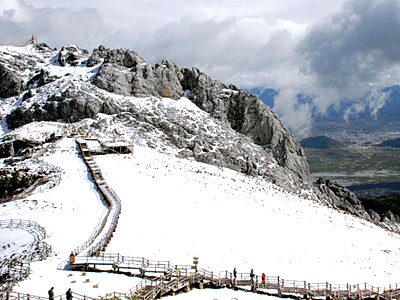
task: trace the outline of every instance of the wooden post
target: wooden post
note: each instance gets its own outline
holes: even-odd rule
[[[278,297],[281,297],[282,296],[281,291],[280,281],[280,277],[279,276],[277,277],[278,283],[277,291],[278,293]]]

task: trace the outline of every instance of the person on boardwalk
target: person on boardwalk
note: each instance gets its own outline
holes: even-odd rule
[[[233,273],[234,279],[233,284],[236,285],[237,272],[236,267],[235,267],[233,271]]]
[[[68,300],[72,300],[72,292],[71,288],[69,288],[66,293],[66,299]]]
[[[48,291],[49,300],[54,300],[54,287],[50,287],[52,288]]]
[[[252,268],[250,274],[251,279],[252,283],[254,280],[254,272]]]
[[[266,283],[266,278],[265,273],[262,273],[262,284],[265,285]]]

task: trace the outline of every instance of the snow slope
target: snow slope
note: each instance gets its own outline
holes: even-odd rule
[[[136,145],[134,155],[111,155],[95,157],[108,183],[122,201],[122,211],[116,232],[106,252],[157,260],[169,260],[174,264],[191,264],[193,255],[199,257],[199,266],[214,272],[237,269],[239,273],[249,273],[252,268],[257,275],[264,273],[268,276],[279,276],[288,280],[304,280],[311,283],[322,282],[346,284],[367,283],[384,287],[398,282],[400,257],[399,236],[374,225],[297,195],[291,194],[264,180],[243,175],[234,171],[162,154],[153,149]],[[65,138],[58,142],[55,151],[38,158],[46,163],[55,165],[63,170],[61,181],[51,189],[46,185],[24,200],[18,200],[0,205],[0,219],[20,219],[33,220],[46,229],[48,236],[46,242],[53,247],[54,255],[45,261],[33,263],[31,277],[16,287],[16,291],[45,297],[50,286],[55,286],[56,295],[63,294],[70,287],[77,293],[95,297],[104,296],[115,291],[124,293],[140,282],[139,278],[103,273],[90,273],[85,276],[81,273],[64,270],[71,250],[85,242],[95,230],[107,212],[72,138]],[[41,61],[36,66],[63,77],[45,86],[37,88],[32,100],[38,101],[53,93],[71,85],[90,91],[90,79],[96,72],[96,67],[61,67],[55,60],[56,51],[37,56],[31,48],[1,47],[4,57],[22,54]],[[203,126],[195,122],[205,114],[184,98],[180,101],[140,98],[129,104],[150,112],[157,106],[175,109],[196,126]],[[33,238],[24,230],[0,228],[0,257],[6,257],[28,249]],[[196,290],[186,294],[177,295],[176,299],[265,299],[269,297],[230,290]],[[41,122],[29,124],[13,131],[15,135],[43,141],[51,133],[64,131],[66,124]],[[0,114],[4,116],[22,102],[21,97],[11,97],[0,101]],[[141,136],[130,128],[114,128],[119,124],[110,122],[105,135],[117,129],[125,137],[130,137],[140,144]],[[175,149],[155,144],[163,137],[151,132],[153,144],[166,153],[174,153]],[[133,98],[111,95],[114,101],[129,101]],[[0,136],[10,131],[2,119]],[[205,130],[212,131],[213,123],[207,123]],[[97,116],[105,122],[113,116]],[[26,79],[31,77],[38,69],[26,75]]]
[[[175,264],[192,264],[192,256],[199,255],[199,266],[217,272],[237,268],[239,273],[248,273],[252,267],[256,274],[264,273],[270,276],[280,276],[285,279],[304,280],[311,282],[348,283],[353,284],[366,282],[373,285],[387,286],[396,282],[400,274],[398,267],[400,261],[399,236],[346,214],[341,213],[312,201],[286,192],[267,182],[228,170],[159,153],[152,149],[136,146],[134,154],[97,156],[96,161],[109,185],[119,196],[122,202],[122,211],[117,230],[107,249],[109,253],[143,257],[154,260],[169,260]],[[15,291],[45,296],[49,286],[54,286],[57,294],[62,294],[70,287],[77,293],[93,296],[105,295],[114,291],[125,292],[138,283],[141,279],[119,275],[90,273],[85,277],[79,272],[71,272],[64,269],[70,251],[88,238],[105,214],[105,208],[95,189],[73,139],[65,138],[57,143],[57,151],[42,158],[47,162],[55,164],[63,169],[61,184],[30,196],[27,200],[19,200],[1,205],[0,219],[20,218],[34,220],[46,229],[49,236],[46,241],[55,250],[55,255],[45,261],[32,264],[33,275],[16,287]],[[231,290],[195,291],[177,296],[181,298],[255,299],[268,297],[246,293],[231,294]],[[22,229],[21,234],[13,233],[16,244],[27,238]],[[10,243],[10,235],[1,230],[1,243]],[[99,288],[92,287],[98,283]]]

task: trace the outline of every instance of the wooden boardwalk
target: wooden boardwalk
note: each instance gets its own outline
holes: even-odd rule
[[[144,278],[139,284],[124,293],[114,292],[111,299],[135,299],[148,300],[158,298],[167,295],[173,295],[183,291],[187,292],[194,288],[226,288],[241,289],[280,297],[301,298],[325,297],[327,299],[364,299],[373,298],[396,299],[400,297],[400,284],[384,288],[372,286],[366,283],[353,285],[346,284],[314,283],[309,283],[305,281],[286,280],[278,276],[257,276],[251,277],[249,273],[239,273],[235,279],[232,272],[225,271],[216,273],[200,268],[196,265],[175,265],[168,261],[161,261],[149,260],[142,257],[123,256],[123,255],[104,252],[116,228],[121,210],[121,201],[113,190],[108,186],[92,156],[93,152],[89,151],[86,140],[78,137],[76,141],[98,189],[108,207],[108,212],[100,225],[84,244],[74,249],[73,254],[70,258],[69,268],[73,270],[100,271],[110,271]],[[48,298],[10,292],[0,294],[0,299],[37,300],[43,300]],[[74,293],[74,299],[94,299]],[[63,300],[65,295],[60,295],[55,298]]]

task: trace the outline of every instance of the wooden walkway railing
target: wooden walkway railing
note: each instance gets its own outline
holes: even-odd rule
[[[113,233],[117,227],[119,215],[121,211],[121,201],[114,191],[109,187],[104,179],[99,167],[96,163],[88,150],[87,144],[83,138],[77,138],[76,140],[84,160],[90,171],[96,185],[105,202],[107,203],[108,209],[107,214],[98,228],[84,244],[78,247],[73,251],[76,255],[83,254],[89,257],[98,254],[102,251],[104,251],[111,239]]]
[[[7,291],[9,292],[0,292],[0,299],[3,300],[47,300],[50,298],[46,297],[38,296],[22,293]],[[90,297],[73,292],[72,293],[73,299],[76,300],[98,300],[98,299]],[[56,300],[66,300],[66,296],[67,295],[63,294],[62,295],[58,295],[53,298]]]
[[[52,252],[52,248],[43,241],[46,237],[46,233],[45,229],[35,222],[29,220],[12,219],[8,220],[0,220],[0,227],[5,228],[22,229],[28,231],[34,238],[32,245],[33,250],[26,254],[18,254],[14,253],[11,257],[3,259],[0,263],[0,292],[10,291],[18,282],[26,279],[30,273],[30,263],[33,261],[38,261],[43,260],[50,256]]]

